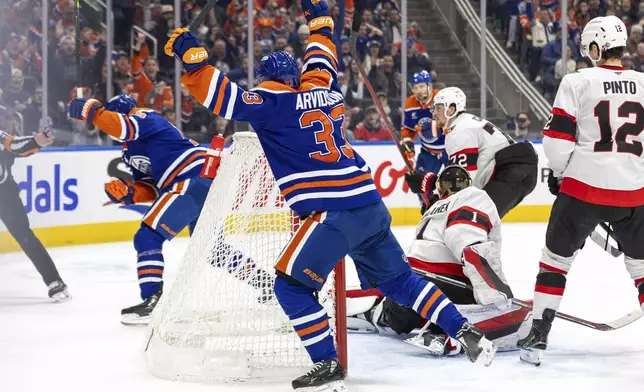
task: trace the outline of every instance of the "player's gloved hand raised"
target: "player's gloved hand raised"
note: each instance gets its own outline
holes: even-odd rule
[[[111,201],[117,204],[133,204],[134,193],[135,191],[134,187],[129,184],[124,180],[119,178],[114,178],[109,182],[105,184],[105,191],[107,195]]]
[[[405,180],[409,187],[412,192],[418,194],[420,193],[425,194],[430,194],[434,190],[437,178],[435,174],[431,172],[424,172],[419,170],[415,170],[410,173],[405,173]]]
[[[401,142],[400,144],[404,153],[406,158],[409,160],[413,160],[415,156],[415,147],[414,142],[412,139],[408,138],[404,138]]]
[[[559,194],[561,180],[555,177],[552,170],[549,170],[549,173],[547,181],[548,187],[551,194],[555,196]]]
[[[328,6],[326,0],[302,0],[302,6],[303,12],[308,24],[311,33],[318,32],[330,36],[332,35],[333,24],[333,20],[330,16],[330,11]]]
[[[191,72],[199,69],[207,65],[208,57],[208,52],[204,46],[194,34],[185,28],[176,28],[164,48],[166,55],[171,56],[175,55],[182,61],[184,69],[188,72]]]
[[[72,118],[81,120],[86,121],[89,125],[93,124],[94,116],[98,110],[103,108],[103,105],[99,101],[95,99],[81,98],[77,98],[72,100],[69,106],[69,116]]]

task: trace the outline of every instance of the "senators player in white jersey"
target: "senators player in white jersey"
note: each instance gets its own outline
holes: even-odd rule
[[[530,310],[511,305],[512,292],[503,274],[500,257],[501,249],[501,221],[493,202],[486,192],[473,186],[470,175],[462,166],[452,165],[444,169],[438,176],[436,183],[437,191],[416,230],[416,237],[407,253],[410,264],[416,271],[445,276],[473,285],[473,290],[465,289],[436,280],[432,280],[458,307],[460,311],[467,315],[500,350],[516,350],[520,327],[524,337],[531,325],[526,321]],[[372,322],[379,330],[386,326],[398,333],[409,333],[414,329],[422,327],[426,321],[410,309],[404,307],[389,299],[385,299],[373,307],[363,318]],[[457,354],[461,352],[460,344],[446,335],[441,328],[432,324],[426,332],[408,341],[439,356]],[[348,293],[348,297],[362,297],[363,293]],[[349,326],[355,321],[350,319]]]
[[[642,156],[644,137],[644,74],[622,68],[621,60],[627,41],[626,27],[620,19],[614,16],[595,18],[585,26],[581,39],[581,55],[589,57],[597,67],[578,71],[563,78],[555,99],[550,119],[545,126],[543,144],[550,168],[549,186],[552,193],[557,195],[550,217],[535,288],[533,325],[530,334],[520,342],[521,359],[539,365],[555,313],[560,304],[566,283],[566,276],[577,253],[586,239],[600,222],[606,222],[612,227],[613,237],[619,244],[625,255],[626,267],[638,290],[640,306],[644,301],[644,161]]]
[[[517,143],[490,122],[465,112],[466,96],[460,88],[450,87],[439,91],[434,99],[434,118],[445,135],[445,147],[451,163],[462,166],[469,172],[475,187],[485,190],[492,199],[502,217],[519,203],[526,196],[534,190],[537,182],[537,155],[530,143]],[[406,177],[411,190],[417,193],[431,191],[434,174],[415,171]],[[423,182],[431,186],[422,187]]]

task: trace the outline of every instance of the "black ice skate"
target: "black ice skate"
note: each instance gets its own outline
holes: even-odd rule
[[[337,358],[333,358],[322,362],[315,363],[311,370],[304,375],[292,381],[292,386],[294,390],[303,392],[307,391],[311,392],[315,391],[342,392],[347,390],[343,380],[345,379],[345,372]]]
[[[466,322],[457,333],[456,338],[462,345],[470,361],[474,363],[480,361],[486,366],[490,366],[496,352],[496,347],[486,338],[481,330],[468,322]]]
[[[141,303],[132,307],[126,308],[121,311],[121,323],[125,325],[147,325],[151,314],[158,302],[162,294],[162,289],[161,289]]]
[[[55,302],[63,302],[67,300],[71,299],[71,295],[68,293],[67,286],[62,280],[56,280],[48,285],[48,296]]]
[[[549,334],[555,314],[555,311],[551,309],[545,309],[542,316],[542,319],[534,319],[531,330],[525,338],[519,340],[517,344],[520,350],[520,360],[538,366],[541,364],[543,353],[547,347],[548,334]]]

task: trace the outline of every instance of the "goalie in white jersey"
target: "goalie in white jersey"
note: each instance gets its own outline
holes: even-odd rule
[[[434,119],[445,134],[445,147],[451,163],[465,168],[471,176],[474,186],[487,192],[496,206],[501,218],[524,199],[523,198],[533,191],[537,182],[537,167],[538,159],[535,151],[530,143],[517,143],[490,122],[465,112],[466,106],[466,96],[458,87],[448,87],[438,92],[433,102]],[[435,180],[435,174],[415,171],[405,177],[411,189],[414,193],[431,192],[432,184]]]
[[[446,168],[439,174],[436,183],[437,191],[416,230],[416,237],[407,253],[410,265],[422,276],[426,273],[445,276],[472,285],[473,290],[465,289],[437,280],[429,279],[435,284],[456,304],[460,311],[468,316],[500,350],[516,350],[520,327],[524,337],[530,326],[526,321],[530,310],[511,305],[512,292],[503,274],[500,257],[501,249],[501,221],[493,202],[486,192],[471,185],[472,181],[467,171],[460,166],[454,165]],[[377,329],[390,328],[400,335],[421,327],[427,322],[413,311],[386,298],[368,311],[349,320],[348,326],[356,325],[356,329],[365,328],[354,318],[361,318],[372,323]],[[426,349],[436,356],[453,355],[461,352],[460,344],[449,336],[437,325],[432,324],[423,334],[407,341]],[[365,293],[349,292],[346,297],[364,297]],[[372,292],[365,294],[379,295]]]
[[[627,36],[625,24],[615,16],[594,18],[585,26],[581,39],[581,55],[589,57],[598,67],[580,70],[564,77],[557,93],[550,118],[544,129],[543,147],[550,165],[549,188],[557,197],[552,208],[535,288],[533,325],[529,335],[520,341],[521,359],[539,365],[556,310],[560,304],[566,283],[566,276],[577,253],[588,236],[600,222],[607,222],[612,228],[613,236],[625,254],[626,267],[637,288],[640,305],[644,303],[644,162],[642,157],[644,138],[644,74],[622,68],[621,59],[626,46]]]

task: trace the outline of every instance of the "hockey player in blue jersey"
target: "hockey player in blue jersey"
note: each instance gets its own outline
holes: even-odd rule
[[[257,72],[259,85],[246,92],[208,62],[206,49],[193,33],[184,28],[175,30],[165,47],[165,52],[181,60],[186,71],[181,80],[197,100],[216,114],[228,119],[249,122],[255,131],[287,205],[303,219],[301,225],[276,261],[275,294],[315,365],[310,371],[291,383],[296,390],[324,387],[331,391],[343,390],[345,373],[337,358],[326,312],[315,296],[338,261],[348,254],[353,258],[363,288],[376,288],[399,303],[415,310],[423,317],[434,321],[452,336],[462,342],[470,359],[490,364],[496,350],[477,328],[471,325],[437,287],[412,273],[404,253],[390,229],[391,218],[374,185],[369,168],[357,152],[346,142],[342,129],[344,107],[342,94],[336,80],[337,70],[336,49],[332,42],[333,23],[325,0],[301,0],[310,31],[301,74],[294,58],[285,52],[273,53],[261,59]]]
[[[427,71],[421,71],[413,74],[411,81],[413,95],[409,96],[405,103],[401,134],[403,138],[402,142],[405,148],[407,158],[413,161],[415,154],[414,140],[417,133],[421,143],[421,150],[416,159],[414,169],[427,172],[439,173],[444,166],[448,164],[448,159],[445,149],[445,140],[442,130],[433,125],[431,109],[434,97],[439,90],[432,88],[432,77]]]
[[[134,181],[130,183],[122,179],[114,179],[105,185],[105,191],[112,202],[120,204],[153,203],[143,218],[139,229],[134,237],[134,246],[137,252],[137,273],[142,303],[122,310],[121,322],[126,325],[147,323],[150,315],[162,294],[164,263],[162,248],[164,241],[171,240],[186,227],[192,232],[202,208],[219,163],[219,158],[211,156],[207,158],[207,149],[187,138],[167,120],[152,110],[137,108],[134,99],[128,95],[123,94],[112,98],[104,107],[97,99],[74,99],[70,105],[70,116],[94,125],[114,139],[123,142],[122,155],[124,161],[132,171]],[[255,277],[267,273],[252,268],[252,261],[228,246],[218,253],[213,262],[213,266],[227,268],[230,273],[241,279],[238,272],[244,272],[244,278],[251,278],[247,270],[252,269]],[[200,177],[206,159],[212,159],[207,178]],[[222,151],[225,143],[222,137],[217,146],[210,147]],[[258,280],[249,283],[261,290]]]

